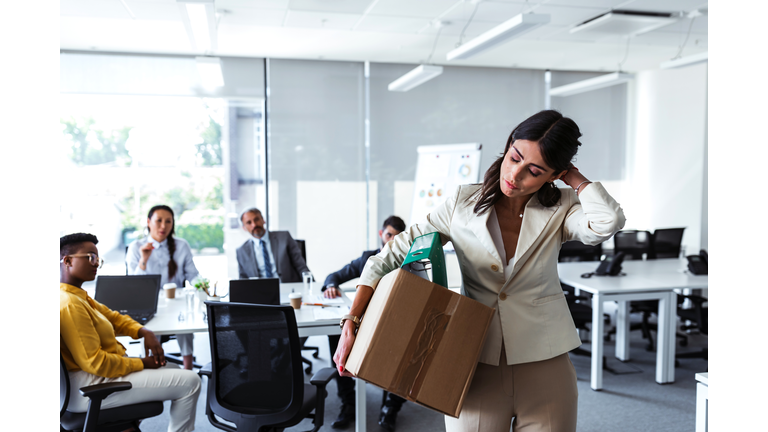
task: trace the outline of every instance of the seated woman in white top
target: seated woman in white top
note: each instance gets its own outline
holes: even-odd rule
[[[136,240],[129,246],[126,256],[128,275],[161,274],[161,284],[174,283],[179,287],[183,287],[185,280],[192,281],[200,274],[194,264],[190,246],[185,240],[174,237],[175,220],[173,210],[165,205],[158,205],[151,208],[148,214],[147,224],[149,233],[145,238]],[[193,359],[193,334],[176,335],[181,352],[185,369],[192,369]]]

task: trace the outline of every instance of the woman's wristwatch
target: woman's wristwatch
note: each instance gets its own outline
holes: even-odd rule
[[[355,327],[356,331],[359,327],[361,322],[360,318],[354,315],[347,314],[349,315],[345,315],[341,318],[340,325],[340,326],[343,331],[345,321],[348,320],[352,320],[355,325]]]

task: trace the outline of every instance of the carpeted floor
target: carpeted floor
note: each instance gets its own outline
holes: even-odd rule
[[[614,357],[614,341],[605,343],[607,366],[615,371],[604,373],[604,390],[592,391],[589,386],[590,370],[590,358],[572,354],[571,358],[578,376],[579,403],[578,432],[644,431],[665,432],[681,432],[694,431],[695,421],[695,373],[707,371],[707,361],[700,359],[680,359],[673,384],[660,385],[655,382],[655,352],[646,351],[646,341],[642,339],[639,331],[633,331],[631,337],[631,361],[624,364]],[[406,403],[397,418],[397,432],[423,431],[441,431],[445,429],[442,415],[412,403]],[[384,431],[377,423],[382,391],[371,385],[367,385],[367,430],[374,432]],[[333,431],[330,425],[338,413],[340,403],[336,394],[335,382],[329,385],[329,395],[326,401],[326,421],[321,431]],[[205,415],[205,388],[207,384],[205,380],[198,404],[196,431],[218,431],[209,422]],[[160,416],[145,420],[141,426],[144,432],[159,432],[167,429],[169,403],[166,401],[165,412]],[[320,346],[320,358],[314,362],[316,370],[329,364],[329,349],[326,337],[311,337],[306,345]],[[677,347],[678,352],[698,351],[707,346],[707,339],[705,335],[694,334],[689,337],[688,347]],[[210,357],[205,335],[200,334],[195,337],[195,349],[199,362],[208,362]],[[312,429],[311,421],[306,420],[297,426],[285,431],[304,431]],[[354,431],[354,424],[345,430]],[[585,343],[584,348],[589,350],[589,344]]]

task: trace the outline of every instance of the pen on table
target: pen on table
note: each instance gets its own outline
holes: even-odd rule
[[[328,305],[320,303],[312,303],[302,302],[302,305],[311,306],[331,307],[341,307],[337,305]]]

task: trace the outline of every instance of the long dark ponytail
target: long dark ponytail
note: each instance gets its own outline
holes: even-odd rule
[[[173,210],[168,205],[156,205],[149,210],[148,219],[151,219],[155,211],[159,210],[163,210],[167,211],[171,214],[173,223],[172,228],[167,238],[167,243],[169,251],[168,276],[169,280],[175,276],[178,269],[178,266],[174,259],[174,255],[176,248],[174,236],[175,230],[175,218]]]
[[[500,179],[502,162],[504,157],[514,141],[520,139],[537,142],[545,163],[557,173],[561,172],[570,168],[572,160],[581,144],[578,139],[581,135],[578,127],[574,121],[553,110],[544,110],[526,119],[513,129],[508,139],[503,152],[485,173],[482,187],[467,200],[470,201],[478,197],[474,209],[475,214],[480,215],[490,210],[503,195],[500,188]],[[559,201],[561,194],[559,189],[551,182],[541,187],[537,193],[537,197],[541,204],[547,207],[554,205]]]

